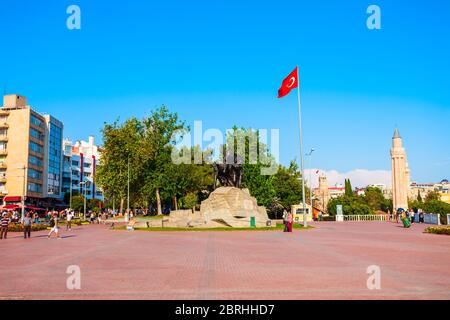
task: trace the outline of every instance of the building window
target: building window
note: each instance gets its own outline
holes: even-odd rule
[[[40,159],[32,155],[30,155],[29,158],[29,164],[41,167],[43,167],[43,161]]]
[[[33,179],[40,180],[42,179],[42,172],[35,170],[30,168],[28,171],[28,177]]]
[[[35,125],[39,127],[44,128],[44,123],[34,115],[32,113],[31,116],[30,122]]]
[[[43,147],[31,141],[30,140],[29,146],[31,151],[38,153],[43,153]]]
[[[40,184],[32,183],[28,183],[28,191],[32,192],[41,193],[42,191],[42,185]]]
[[[41,141],[44,141],[44,134],[43,134],[37,130],[33,128],[30,128],[30,136],[31,136]]]

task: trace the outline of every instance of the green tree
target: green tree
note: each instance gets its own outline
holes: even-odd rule
[[[351,179],[345,179],[345,195],[348,197],[350,197],[354,195],[350,180]]]
[[[80,195],[77,195],[72,197],[72,209],[76,211],[82,212],[84,209],[84,197]]]
[[[343,196],[333,199],[329,201],[327,209],[331,217],[336,215],[336,205],[342,205],[343,209],[343,215],[368,215],[372,213],[371,209],[365,202],[362,196],[357,196],[353,195],[351,196],[343,195]]]
[[[382,192],[379,188],[373,187],[369,187],[365,190],[365,194],[363,197],[365,203],[369,206],[373,213],[377,211],[382,211],[387,213],[387,212],[392,210],[391,208],[390,201],[384,197],[383,193]]]
[[[302,189],[301,174],[295,161],[291,161],[289,167],[285,167],[280,165],[278,171],[274,177],[273,183],[275,190],[276,195],[279,201],[283,208],[288,209],[293,205],[298,204],[302,201]]]
[[[436,201],[440,201],[440,196],[438,192],[436,191],[432,191],[428,193],[425,198],[425,202]]]

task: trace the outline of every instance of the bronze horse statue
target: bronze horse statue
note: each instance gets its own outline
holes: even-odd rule
[[[215,189],[217,186],[217,182],[220,182],[221,185],[227,187],[233,187],[240,188],[242,180],[243,174],[243,164],[242,157],[231,153],[226,153],[228,154],[223,156],[223,163],[214,163],[215,176],[214,187]]]

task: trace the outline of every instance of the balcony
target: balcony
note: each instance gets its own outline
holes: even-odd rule
[[[0,156],[7,155],[8,153],[6,149],[0,149]]]
[[[1,122],[0,125],[0,129],[5,129],[9,128],[9,125],[5,122]]]
[[[8,116],[10,112],[8,111],[10,110],[0,109],[0,116]]]
[[[6,162],[0,162],[0,169],[6,169],[7,167],[7,166]]]
[[[7,179],[5,174],[1,174],[3,175],[0,175],[0,183],[6,183]]]
[[[0,142],[8,142],[8,137],[5,135],[1,135],[0,138]]]

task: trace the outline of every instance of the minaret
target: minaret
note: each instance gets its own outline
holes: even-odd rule
[[[402,145],[402,139],[397,128],[392,139],[391,157],[392,161],[392,188],[393,208],[395,213],[398,208],[408,209],[408,192],[410,185],[410,172],[408,164],[405,150]]]

